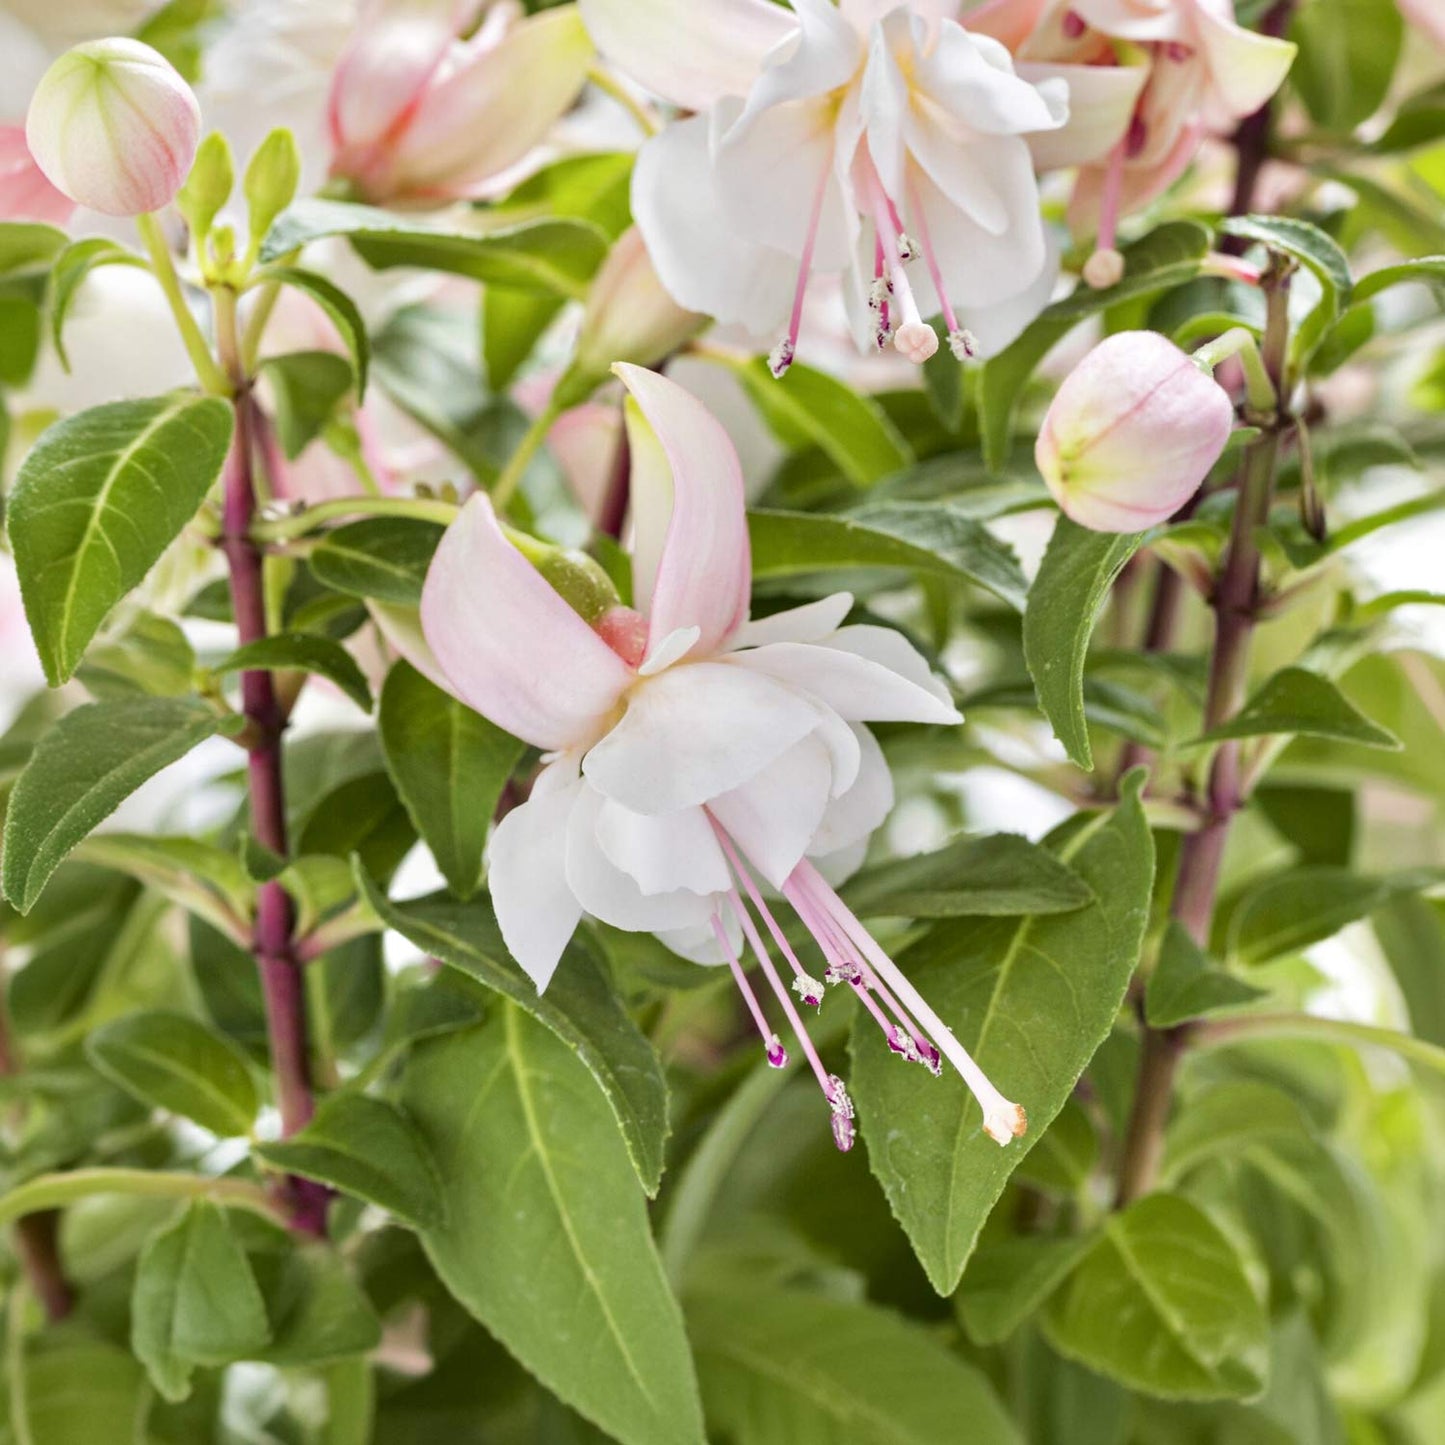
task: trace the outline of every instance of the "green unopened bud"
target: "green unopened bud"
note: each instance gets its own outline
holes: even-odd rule
[[[595,625],[601,617],[619,605],[619,596],[609,576],[596,560],[580,550],[547,544],[526,534],[504,526],[508,538],[561,597],[590,625]]]
[[[209,238],[209,263],[205,266],[208,276],[222,279],[235,262],[236,256],[236,237],[234,228],[228,223],[212,228]]]
[[[212,132],[201,143],[190,172],[176,198],[176,204],[185,218],[196,241],[198,251],[202,248],[217,215],[230,197],[234,184],[234,168],[229,143],[221,132]]]
[[[257,249],[278,215],[291,203],[299,186],[301,165],[295,138],[291,131],[279,128],[272,131],[254,152],[247,166],[243,186],[249,210],[250,239],[252,250]]]

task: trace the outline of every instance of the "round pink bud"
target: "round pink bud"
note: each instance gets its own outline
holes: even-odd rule
[[[77,204],[111,215],[137,215],[161,209],[173,199],[190,169],[197,148],[201,121],[196,97],[179,73],[154,49],[133,39],[111,38],[74,46],[51,65],[34,92],[26,122],[26,138],[34,160],[52,184]]]
[[[1048,411],[1036,445],[1036,462],[1045,481],[1064,513],[1078,524],[1099,532],[1139,532],[1167,520],[1198,488],[1227,445],[1235,414],[1228,394],[1173,343],[1154,332],[1124,332],[1108,338],[1090,352],[1064,380]]]

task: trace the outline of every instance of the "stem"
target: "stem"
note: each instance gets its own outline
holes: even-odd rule
[[[490,489],[491,498],[498,513],[504,511],[532,459],[541,446],[548,432],[561,413],[554,400],[549,402],[536,417]]]
[[[632,95],[621,81],[601,66],[595,66],[589,71],[588,78],[591,83],[625,109],[643,132],[649,136],[657,134],[661,127],[656,115]]]
[[[294,907],[281,882],[272,879],[258,887],[252,946],[261,978],[270,1049],[284,1136],[302,1129],[314,1113],[307,1036],[304,983],[294,945]],[[224,478],[221,547],[229,566],[233,610],[241,646],[268,635],[262,553],[251,532],[256,510],[254,459],[259,417],[239,351],[235,292],[220,286],[214,290],[218,348],[235,384],[236,431]],[[282,858],[289,856],[281,742],[285,719],[270,671],[256,670],[241,673],[241,706],[248,723],[248,786],[252,833],[259,843]],[[329,1194],[323,1185],[294,1176],[287,1181],[292,1225],[300,1232],[323,1235]]]
[[[1218,585],[1211,600],[1217,623],[1203,723],[1206,730],[1219,726],[1238,711],[1246,697],[1250,650],[1257,614],[1260,556],[1255,534],[1268,515],[1282,430],[1289,419],[1272,412],[1242,461],[1231,536]],[[1207,947],[1220,880],[1224,849],[1233,819],[1245,801],[1237,740],[1220,744],[1209,775],[1204,825],[1184,838],[1171,912],[1201,948]],[[1146,1026],[1134,1101],[1117,1178],[1115,1206],[1122,1209],[1150,1190],[1157,1175],[1175,1076],[1191,1030],[1185,1025],[1162,1031]],[[1276,396],[1286,397],[1285,368],[1288,333],[1288,270],[1273,263],[1263,282],[1269,304],[1262,362]]]
[[[38,1176],[0,1197],[0,1224],[56,1208],[80,1199],[105,1194],[181,1199],[204,1199],[257,1213],[275,1220],[277,1209],[260,1185],[241,1179],[139,1169],[98,1167]]]
[[[137,227],[151,259],[153,272],[166,298],[186,349],[201,384],[208,393],[230,397],[234,386],[216,362],[197,321],[188,304],[171,252],[159,223],[153,214],[142,214],[136,218]]]
[[[398,517],[437,522],[446,525],[455,519],[459,510],[455,503],[423,498],[378,497],[359,495],[309,505],[294,513],[281,517],[258,519],[252,523],[250,535],[258,543],[284,542],[303,535],[325,522],[356,517]]]
[[[597,521],[598,531],[620,542],[629,504],[631,460],[629,440],[624,426],[620,431],[607,486]]]

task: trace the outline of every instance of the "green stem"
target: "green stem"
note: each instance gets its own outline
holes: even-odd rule
[[[1195,1048],[1214,1048],[1225,1047],[1257,1037],[1316,1040],[1354,1047],[1380,1047],[1389,1049],[1408,1061],[1445,1075],[1445,1049],[1400,1031],[1377,1026],[1298,1013],[1244,1015],[1200,1023],[1191,1041]]]
[[[111,1194],[178,1199],[206,1199],[216,1203],[249,1210],[284,1225],[287,1219],[259,1184],[229,1177],[219,1178],[183,1173],[120,1168],[90,1168],[35,1177],[0,1197],[0,1226],[42,1210],[59,1207],[94,1195]]]
[[[1236,327],[1193,352],[1193,361],[1211,372],[1224,361],[1232,357],[1238,357],[1245,373],[1246,391],[1249,407],[1254,413],[1271,414],[1278,406],[1278,392],[1266,366],[1254,336],[1243,327]]]
[[[504,511],[516,490],[531,461],[541,446],[549,430],[560,414],[560,408],[552,400],[534,419],[514,452],[490,489],[491,498],[498,512]]]
[[[9,1396],[9,1420],[15,1445],[34,1445],[34,1438],[30,1429],[24,1347],[25,1339],[24,1319],[29,1291],[22,1279],[13,1286],[7,1302],[7,1323],[5,1345],[5,1370]]]
[[[649,136],[657,134],[661,128],[658,118],[652,111],[637,100],[620,80],[604,68],[598,66],[590,70],[588,77],[591,83],[625,109],[645,134]]]
[[[234,388],[211,354],[210,349],[195,317],[189,308],[175,263],[155,214],[144,214],[136,218],[137,227],[150,255],[153,272],[166,298],[186,349],[201,385],[208,393],[225,397],[232,396]]]
[[[437,499],[357,496],[318,503],[286,516],[259,519],[252,525],[251,536],[258,543],[284,542],[304,535],[326,522],[357,517],[398,517],[435,522],[446,525],[455,519],[459,509],[455,504]]]

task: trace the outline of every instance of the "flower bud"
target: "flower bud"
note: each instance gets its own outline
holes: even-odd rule
[[[110,215],[137,215],[162,208],[176,195],[192,164],[199,140],[200,114],[195,95],[176,70],[153,48],[132,39],[112,38],[75,46],[55,61],[37,86],[27,117],[26,137],[37,164],[52,184],[78,204]]]
[[[1230,396],[1174,344],[1154,332],[1125,332],[1112,336],[1093,349],[1064,380],[1045,417],[1035,453],[1039,471],[1064,513],[1081,526],[1104,532],[1136,533],[1167,520],[1197,489],[1225,448],[1235,419]]]

